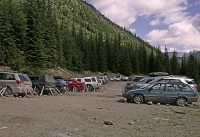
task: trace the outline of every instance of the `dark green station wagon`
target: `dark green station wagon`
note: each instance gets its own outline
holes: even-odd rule
[[[127,100],[127,102],[133,102],[137,104],[139,104],[147,102],[159,103],[172,104],[176,104],[180,106],[184,106],[189,103],[196,102],[198,101],[199,94],[198,96],[198,91],[195,89],[186,84],[182,83],[173,83],[169,82],[167,83],[158,83],[150,85],[146,87],[134,90],[129,91],[125,97]]]

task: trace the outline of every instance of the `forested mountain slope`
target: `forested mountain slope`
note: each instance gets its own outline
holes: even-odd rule
[[[113,23],[98,12],[95,8],[81,0],[4,0],[0,0],[0,63],[11,66],[13,69],[29,73],[43,73],[49,68],[60,67],[78,71],[87,70],[105,72],[109,71],[114,72],[119,72],[124,74],[139,73],[146,73],[154,71],[170,71],[169,60],[159,49],[153,48],[150,45],[134,35]]]

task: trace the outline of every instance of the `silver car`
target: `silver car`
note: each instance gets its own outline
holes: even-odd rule
[[[16,95],[20,93],[24,93],[31,92],[33,91],[32,84],[31,80],[29,79],[28,75],[19,73],[9,72],[0,72],[0,87],[1,95]],[[2,91],[2,89],[5,89],[5,92]]]

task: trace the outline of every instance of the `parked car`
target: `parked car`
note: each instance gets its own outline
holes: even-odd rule
[[[146,76],[142,76],[136,75],[137,76],[133,75],[135,76],[130,76],[128,79],[128,80],[133,82],[137,82],[144,78]]]
[[[57,88],[60,90],[66,90],[67,86],[67,84],[66,80],[65,80],[61,77],[54,77],[56,83],[55,83]]]
[[[74,78],[74,80],[76,80],[82,83],[85,83],[86,86],[89,91],[93,91],[98,88],[99,88],[101,84],[99,83],[96,77],[85,77],[81,78]]]
[[[148,102],[158,103],[159,102],[161,103],[176,104],[180,106],[183,106],[187,104],[188,103],[197,102],[199,97],[197,90],[192,89],[188,84],[185,84],[181,82],[175,83],[169,82],[165,83],[156,83],[143,88],[132,90],[131,90],[127,93],[125,97],[127,100],[127,102],[133,102],[137,104]]]
[[[114,77],[113,80],[116,81],[121,81],[122,77],[121,75],[118,75]]]
[[[107,80],[106,76],[99,76],[98,79],[99,80],[101,81],[102,85],[107,83],[108,80]]]
[[[79,82],[81,81],[76,80],[72,79],[74,80],[69,80],[67,86],[67,88],[71,91],[75,91],[73,90],[80,91],[84,91],[85,89],[85,83]]]
[[[158,77],[148,77],[143,79],[136,83],[128,84],[126,85],[124,90],[122,94],[123,96],[130,90],[141,88],[155,83],[160,82],[171,82],[173,83],[182,82],[182,83],[190,85],[193,89],[197,90],[197,85],[193,79],[190,79],[186,77],[168,76],[160,76]]]
[[[38,94],[42,89],[43,88],[45,89],[43,90],[48,90],[50,88],[54,88],[55,90],[56,86],[56,82],[53,76],[49,75],[44,75],[42,76],[30,76],[30,78],[33,84],[33,87],[36,91]]]
[[[17,95],[21,93],[30,92],[34,91],[33,90],[32,87],[32,83],[28,76],[29,75],[19,73],[5,72],[0,72],[0,89],[5,88],[3,87],[7,87],[5,92],[4,95]]]
[[[126,76],[122,76],[121,80],[124,81],[128,81],[129,79],[130,78]]]
[[[154,82],[158,81],[164,77],[145,77],[137,82],[131,82],[127,83],[122,94],[123,94],[124,97],[124,93],[125,94],[130,90],[131,90],[143,87],[148,85]]]

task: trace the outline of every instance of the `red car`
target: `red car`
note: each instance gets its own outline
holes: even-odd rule
[[[82,92],[85,90],[85,84],[80,82],[76,80],[70,80],[67,85],[69,90],[73,91],[74,89]]]

